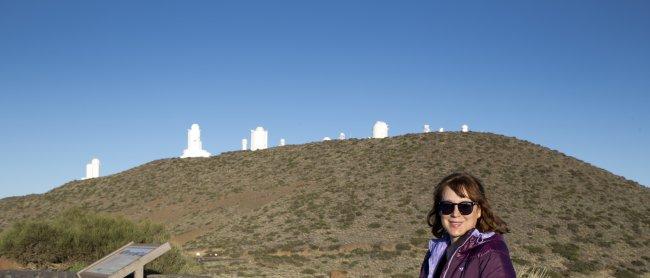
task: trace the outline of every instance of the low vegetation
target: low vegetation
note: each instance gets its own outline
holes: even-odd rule
[[[0,235],[0,255],[34,267],[55,267],[70,270],[79,270],[119,248],[132,241],[136,243],[163,243],[169,239],[169,235],[165,232],[163,226],[144,221],[140,223],[135,223],[124,218],[117,218],[105,215],[87,212],[77,208],[68,210],[49,220],[28,220],[16,222],[7,230]],[[175,273],[191,271],[194,266],[191,260],[184,258],[178,248],[174,248],[146,267],[150,272],[167,273]]]

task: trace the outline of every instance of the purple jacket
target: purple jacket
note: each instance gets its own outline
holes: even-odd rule
[[[511,262],[508,249],[502,236],[493,232],[481,233],[477,229],[469,230],[470,236],[465,238],[463,243],[459,246],[443,268],[440,277],[516,277],[515,272]],[[429,249],[422,264],[419,278],[432,278],[434,272],[438,263],[445,254],[446,249],[449,245],[449,239],[447,235],[439,239],[431,239],[429,242]]]

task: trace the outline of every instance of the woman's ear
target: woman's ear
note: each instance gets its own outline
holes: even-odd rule
[[[482,211],[480,206],[477,205],[477,219],[480,219],[482,215]]]

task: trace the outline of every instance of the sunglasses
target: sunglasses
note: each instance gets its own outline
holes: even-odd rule
[[[439,212],[444,215],[449,215],[453,213],[454,209],[455,206],[459,206],[458,207],[459,212],[463,215],[468,215],[472,213],[474,205],[476,205],[476,202],[466,201],[458,203],[453,203],[446,201],[441,201],[439,204],[438,209],[439,207]]]

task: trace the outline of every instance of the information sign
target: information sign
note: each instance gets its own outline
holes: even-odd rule
[[[166,243],[161,245],[141,244],[135,244],[132,242],[119,249],[94,263],[77,273],[78,277],[83,278],[123,278],[131,273],[135,273],[135,278],[143,278],[143,266],[152,261],[166,252],[171,249],[170,243]]]

